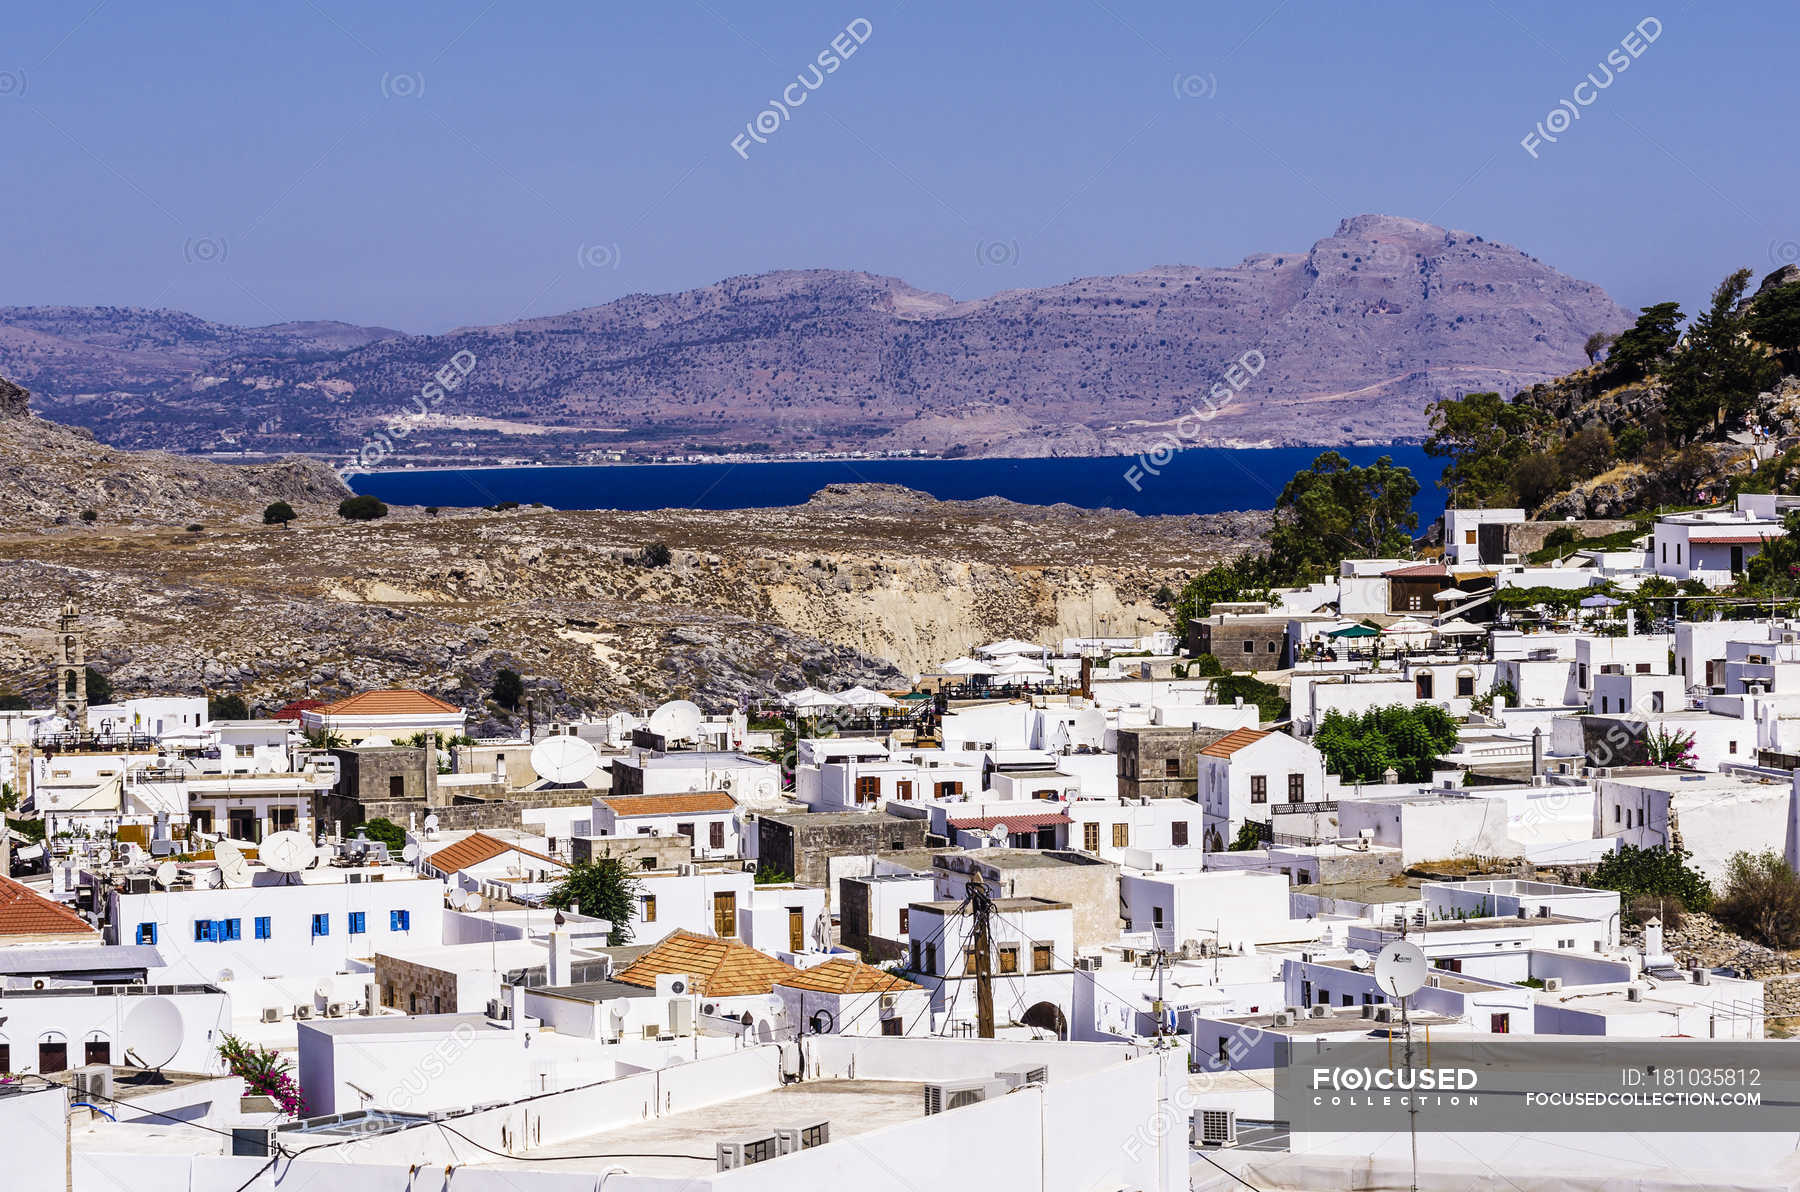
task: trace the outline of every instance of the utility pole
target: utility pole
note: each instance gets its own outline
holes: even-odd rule
[[[973,924],[973,954],[978,1016],[978,1036],[985,1039],[995,1039],[994,1007],[991,957],[992,953],[991,922],[993,903],[984,881],[978,874],[971,877],[967,887]]]

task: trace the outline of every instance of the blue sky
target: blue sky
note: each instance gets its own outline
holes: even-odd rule
[[[1672,296],[1691,308],[1730,267],[1768,270],[1800,253],[1791,123],[1800,95],[1790,56],[1800,18],[1791,4],[1341,3],[911,2],[663,0],[654,5],[292,2],[12,5],[0,26],[0,142],[7,150],[0,302],[170,306],[241,324],[330,317],[424,331],[538,315],[775,268],[856,267],[962,297],[1168,263],[1229,264],[1251,251],[1303,249],[1346,216],[1370,210],[1423,218],[1511,243],[1635,306]],[[760,144],[745,129],[849,27],[866,39],[793,108]],[[1630,59],[1553,143],[1520,144],[1614,50]],[[1661,28],[1652,42],[1632,32],[1649,17]]]

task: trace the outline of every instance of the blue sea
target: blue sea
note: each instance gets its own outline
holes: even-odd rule
[[[1199,514],[1272,507],[1289,476],[1311,464],[1324,448],[1192,448],[1165,459],[1139,457],[934,460],[872,460],[402,470],[356,476],[352,487],[392,503],[449,507],[490,505],[507,500],[566,509],[644,510],[677,507],[717,510],[798,505],[828,484],[865,482],[902,485],[946,500],[997,496],[1028,504],[1066,503],[1080,507],[1125,509],[1142,514]],[[1384,454],[1411,470],[1422,486],[1415,504],[1422,525],[1443,512],[1443,497],[1435,485],[1443,465],[1415,445],[1336,448],[1355,464],[1368,464]]]

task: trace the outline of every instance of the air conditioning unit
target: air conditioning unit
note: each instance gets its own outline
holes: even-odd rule
[[[1195,1112],[1194,1117],[1198,1144],[1203,1147],[1231,1147],[1237,1145],[1237,1132],[1236,1111],[1231,1109],[1200,1109]]]
[[[1637,1003],[1643,1001],[1643,990],[1641,986],[1635,985],[1630,985],[1626,991],[1628,1002]]]
[[[343,1002],[329,1002],[326,1008],[326,1016],[332,1018],[340,1018],[345,1016],[347,1012],[347,1004]]]
[[[1127,948],[1122,950],[1122,960],[1126,963],[1133,963],[1136,958],[1136,950]]]
[[[1388,1005],[1377,1005],[1375,1009],[1375,1021],[1382,1023],[1392,1023],[1396,1021],[1396,1008]]]
[[[276,1142],[276,1130],[272,1127],[255,1127],[233,1126],[231,1130],[231,1155],[241,1157],[266,1158],[271,1154]]]
[[[506,999],[497,997],[488,1000],[486,1007],[486,1018],[497,1021],[507,1021],[510,1016],[511,1008],[509,1003]]]
[[[1074,967],[1080,971],[1093,972],[1098,971],[1101,965],[1100,958],[1090,956],[1086,957],[1076,957]]]
[[[292,1016],[295,1020],[311,1020],[314,1016],[314,1006],[310,1003],[304,1003],[302,1004],[297,1004],[294,1008]]]
[[[719,1006],[717,1002],[704,1002],[700,1007],[702,1015],[712,1016],[718,1014]]]
[[[1274,1014],[1273,1019],[1273,1025],[1276,1027],[1289,1027],[1293,1025],[1294,1021],[1293,1015],[1287,1011],[1279,1011]]]
[[[1544,979],[1543,985],[1545,992],[1556,992],[1561,990],[1563,986],[1563,979],[1559,977],[1549,977]]]
[[[657,997],[680,997],[695,993],[695,979],[689,974],[658,974],[655,980],[655,992]]]
[[[153,880],[150,876],[128,876],[126,880],[127,894],[148,894],[152,892]]]
[[[1364,1019],[1374,1019],[1376,1007],[1373,1003],[1364,1002],[1361,1007],[1361,1017]]]
[[[1311,1006],[1310,1017],[1317,1019],[1327,1018],[1330,1014],[1330,1010],[1329,1006],[1322,1004]]]
[[[898,995],[890,993],[881,994],[879,1013],[884,1017],[892,1017],[898,1007]]]
[[[1032,1084],[1042,1085],[1048,1083],[1048,1065],[1038,1065],[1031,1067],[1003,1070],[996,1073],[997,1078],[1005,1083],[1009,1089],[1016,1089]]]
[[[114,1082],[114,1072],[110,1065],[96,1064],[76,1068],[71,1073],[73,1088],[81,1100],[104,1103],[113,1100]]]
[[[776,1137],[772,1134],[768,1136],[716,1144],[717,1171],[731,1170],[772,1159],[782,1153],[779,1149]]]
[[[1710,970],[1704,967],[1697,966],[1691,969],[1691,975],[1693,982],[1697,985],[1710,985],[1712,975]]]
[[[267,1023],[278,1023],[281,1019],[281,1012],[279,1007],[271,1006],[263,1008],[261,1018],[262,1022]]]
[[[358,872],[350,872],[345,875],[346,884],[362,884],[366,876]]]
[[[778,1127],[774,1130],[779,1155],[824,1145],[829,1142],[830,1124],[828,1120],[799,1126]]]
[[[977,1103],[1003,1095],[1008,1089],[1004,1082],[988,1080],[968,1080],[964,1081],[929,1083],[924,1086],[924,1113],[930,1115]]]

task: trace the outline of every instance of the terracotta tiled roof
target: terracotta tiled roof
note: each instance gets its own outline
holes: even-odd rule
[[[1029,831],[1039,827],[1070,823],[1069,815],[1062,812],[1042,812],[1002,816],[983,816],[948,820],[950,824],[957,829],[982,831],[1003,825],[1011,832],[1016,833]]]
[[[1385,577],[1410,578],[1449,578],[1449,572],[1447,567],[1437,564],[1419,564],[1390,570],[1381,574]]]
[[[1765,541],[1764,536],[1755,534],[1711,534],[1707,535],[1690,535],[1689,542],[1696,544],[1718,545],[1720,544],[1759,545]]]
[[[677,930],[613,977],[617,982],[651,988],[659,975],[689,974],[696,979],[696,992],[715,997],[743,996],[770,993],[776,984],[793,984],[800,976],[800,970],[732,939],[721,939]]]
[[[313,699],[303,699],[290,702],[270,715],[270,719],[300,721],[302,712],[325,707],[324,701]]]
[[[489,860],[509,852],[516,852],[560,867],[565,867],[561,861],[480,832],[476,832],[431,854],[425,859],[431,867],[442,873],[452,873]]]
[[[428,715],[446,713],[460,713],[462,709],[418,691],[409,689],[388,689],[363,692],[317,709],[326,715]]]
[[[0,937],[95,935],[95,930],[73,910],[7,877],[0,876]]]
[[[640,795],[607,797],[600,800],[617,816],[627,817],[637,816],[729,812],[738,806],[731,796],[724,792],[694,792],[690,793],[663,795]]]
[[[1201,754],[1213,757],[1228,758],[1241,749],[1271,735],[1269,731],[1240,728],[1233,731],[1205,746],[1200,750]]]
[[[801,971],[797,978],[778,982],[786,986],[820,992],[841,994],[902,992],[918,990],[922,987],[877,968],[846,958],[835,958]]]

